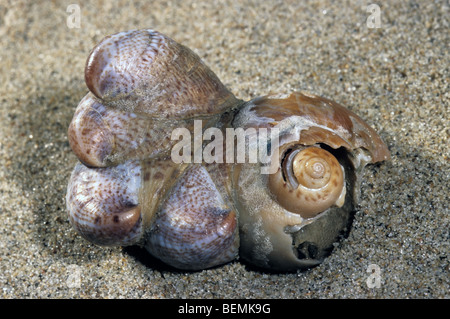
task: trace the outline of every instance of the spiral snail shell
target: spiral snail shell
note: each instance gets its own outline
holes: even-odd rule
[[[182,269],[199,270],[223,264],[239,258],[259,267],[280,271],[293,271],[318,265],[330,252],[334,243],[348,226],[357,203],[359,178],[364,165],[388,159],[389,151],[375,131],[356,115],[333,101],[306,93],[295,92],[289,95],[271,95],[257,98],[244,103],[233,95],[194,52],[154,30],[133,30],[105,37],[89,55],[85,70],[85,79],[90,92],[80,101],[68,131],[70,145],[81,162],[75,168],[69,181],[66,200],[70,223],[84,238],[99,245],[142,245],[153,255],[171,266]],[[245,133],[241,144],[217,139],[213,147],[226,146],[226,152],[216,154],[215,161],[174,161],[171,151],[179,141],[171,139],[174,129],[183,128],[188,134],[188,142],[194,142],[194,148],[187,148],[187,158],[194,153],[210,151],[211,147],[206,142],[195,145],[195,127],[199,120],[202,124],[202,134],[216,128],[215,134],[241,131]],[[258,147],[270,153],[265,161],[236,161],[235,155],[241,150],[254,150]],[[252,138],[262,130],[267,130],[272,134]],[[270,166],[269,172],[261,173]]]
[[[285,158],[282,164],[280,171],[270,176],[268,184],[277,201],[281,203],[289,211],[299,214],[305,218],[310,218],[325,210],[333,204],[338,206],[342,206],[345,196],[346,191],[345,186],[344,172],[336,158],[331,153],[324,149],[317,147],[306,147],[308,148],[290,150],[284,156]]]

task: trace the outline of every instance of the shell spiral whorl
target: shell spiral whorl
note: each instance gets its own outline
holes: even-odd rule
[[[331,164],[325,159],[315,152],[314,153],[312,148],[307,150],[299,151],[296,155],[293,162],[293,171],[296,178],[299,184],[307,188],[316,189],[321,188],[325,185],[327,185],[330,180],[331,175],[330,170],[330,165],[336,165],[337,161],[332,162]],[[327,153],[321,155],[323,156],[329,152],[324,151]]]
[[[313,217],[334,204],[338,206],[342,206],[342,201],[345,196],[345,183],[343,170],[338,161],[331,153],[324,149],[317,147],[308,147],[303,149],[289,150],[282,161],[281,170],[269,177],[269,185],[271,192],[275,195],[278,202],[289,211],[300,214],[302,217],[307,218]]]

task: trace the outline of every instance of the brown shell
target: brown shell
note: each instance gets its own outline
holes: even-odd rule
[[[292,116],[300,116],[316,124],[304,130],[302,130],[299,143],[305,145],[313,145],[319,143],[325,143],[333,148],[345,147],[349,150],[360,148],[366,149],[369,153],[371,157],[371,162],[376,162],[386,160],[390,158],[390,154],[387,147],[375,130],[366,123],[357,115],[334,101],[318,96],[307,93],[295,92],[284,98],[280,98],[277,96],[266,96],[255,99],[249,102],[249,108],[248,112],[254,112],[254,120],[248,120],[245,127],[273,127],[283,120]],[[261,118],[267,118],[267,121],[260,121]],[[329,130],[324,130],[325,126]]]
[[[323,148],[311,146],[293,153],[293,161],[286,161],[282,163],[282,169],[276,173],[269,175],[268,186],[271,192],[282,206],[291,212],[299,214],[304,218],[311,218],[324,211],[333,205],[335,205],[345,192],[345,178],[341,167],[337,159],[330,153]],[[320,170],[314,171],[315,164],[319,164]]]
[[[239,213],[239,222],[241,243],[240,256],[249,262],[264,268],[289,271],[314,266],[323,261],[348,225],[351,214],[358,200],[359,188],[358,180],[366,163],[389,159],[389,151],[376,132],[354,113],[334,102],[318,96],[296,92],[286,96],[274,95],[257,98],[245,104],[232,122],[233,127],[252,128],[264,128],[278,130],[279,145],[266,141],[273,153],[271,166],[277,167],[277,171],[269,175],[261,174],[261,163],[253,164],[247,163],[234,165],[233,184],[235,204]],[[339,167],[344,174],[345,182],[337,199],[324,206],[315,205],[318,197],[311,201],[311,197],[298,196],[293,188],[288,187],[288,175],[283,174],[283,163],[289,162],[288,153],[297,149],[325,149],[338,159]],[[273,158],[279,159],[274,164]]]

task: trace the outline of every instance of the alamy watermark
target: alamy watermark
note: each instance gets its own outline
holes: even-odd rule
[[[376,264],[370,264],[367,269],[366,272],[370,274],[366,280],[367,287],[370,288],[380,288],[381,286],[381,268]]]
[[[363,7],[366,11],[366,12],[371,14],[367,17],[366,24],[367,28],[381,28],[381,10],[378,4],[373,3]],[[77,28],[81,28],[81,9],[79,4],[69,4],[66,9],[66,12],[70,14],[67,16],[66,24],[69,29]]]
[[[66,280],[66,286],[69,288],[81,288],[81,270],[80,266],[73,264],[67,266],[67,270],[68,276]]]
[[[81,28],[81,10],[79,5],[77,4],[71,4],[67,6],[66,12],[71,14],[67,17],[66,24],[69,29],[77,28]]]
[[[381,10],[379,5],[375,4],[371,4],[366,7],[366,12],[371,13],[368,17],[366,21],[366,24],[368,28],[381,28]]]
[[[261,174],[271,174],[276,172],[278,167],[279,128],[273,128],[269,129],[265,128],[254,129],[256,128],[225,128],[225,138],[222,130],[214,127],[208,128],[203,132],[202,124],[202,120],[194,120],[194,126],[193,137],[191,131],[186,128],[177,128],[172,132],[171,141],[179,141],[173,147],[171,151],[171,158],[174,163],[261,163]],[[206,144],[205,141],[211,141]]]

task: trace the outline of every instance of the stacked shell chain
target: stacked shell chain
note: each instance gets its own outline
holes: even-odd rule
[[[70,178],[66,200],[69,219],[74,228],[87,240],[102,246],[142,245],[153,255],[171,266],[182,269],[199,270],[227,263],[239,257],[258,267],[280,271],[293,271],[318,265],[329,254],[333,245],[348,228],[358,197],[359,179],[364,165],[388,159],[388,149],[374,130],[355,114],[331,100],[305,93],[295,92],[288,95],[269,95],[245,102],[236,98],[193,51],[156,31],[150,30],[134,30],[107,36],[91,51],[85,69],[85,79],[90,92],[80,102],[68,130],[71,148],[80,160]],[[244,151],[255,146],[251,135],[265,130],[275,134],[258,141],[260,149],[270,150],[269,163],[258,161],[210,161],[194,162],[173,160],[171,151],[180,141],[172,138],[172,131],[182,128],[192,133],[200,120],[203,133],[213,127],[224,133],[231,129],[245,131]],[[235,143],[230,151],[236,155],[241,149]],[[262,173],[262,167],[273,167],[269,174]],[[195,147],[187,149],[193,153],[199,151]],[[230,154],[228,148],[223,157]]]

